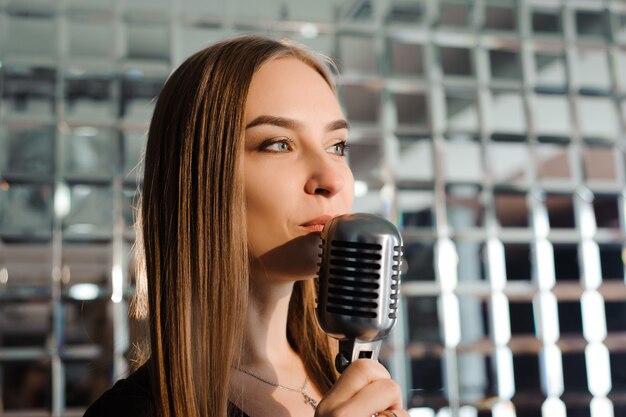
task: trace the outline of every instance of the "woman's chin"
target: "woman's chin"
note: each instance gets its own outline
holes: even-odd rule
[[[318,271],[318,267],[320,250],[320,233],[310,233],[291,240],[282,245],[275,248],[258,257],[251,258],[251,266],[252,270],[267,274],[278,276],[285,277],[291,280],[297,280],[310,279],[315,277]]]

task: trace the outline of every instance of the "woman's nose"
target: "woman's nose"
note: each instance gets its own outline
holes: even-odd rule
[[[346,179],[345,177],[347,169],[338,161],[331,161],[327,154],[325,157],[311,158],[308,163],[309,169],[307,180],[305,184],[305,192],[312,195],[318,195],[329,198],[335,195],[341,191],[346,185]]]

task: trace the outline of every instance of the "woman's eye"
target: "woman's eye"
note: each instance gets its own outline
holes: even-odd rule
[[[348,146],[346,142],[347,141],[342,141],[333,145],[326,150],[330,153],[333,153],[337,155],[344,156],[346,153]]]
[[[291,145],[288,138],[277,140],[272,140],[264,142],[260,147],[262,151],[265,151],[279,153],[287,152],[291,150]]]

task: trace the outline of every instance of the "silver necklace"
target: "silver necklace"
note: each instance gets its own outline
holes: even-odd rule
[[[252,372],[242,368],[234,368],[262,382],[280,389],[293,392],[297,392],[301,394],[304,398],[304,402],[310,406],[315,410],[317,406],[317,401],[307,392],[306,388],[308,381],[308,377],[305,377],[302,387],[298,389],[285,386],[266,379]]]

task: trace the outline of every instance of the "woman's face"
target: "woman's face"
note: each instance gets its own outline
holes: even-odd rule
[[[334,93],[322,77],[311,67],[296,58],[278,58],[265,63],[253,76],[245,108],[245,147],[243,160],[245,192],[247,212],[248,243],[253,277],[265,274],[289,279],[309,277],[315,273],[318,260],[319,233],[328,219],[349,212],[353,201],[353,177],[345,157],[345,144],[348,134],[348,126]]]

